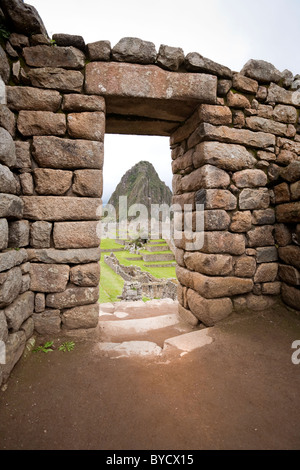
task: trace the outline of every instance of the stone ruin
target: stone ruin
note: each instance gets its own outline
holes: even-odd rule
[[[82,37],[59,34],[53,36],[55,43],[51,42],[44,25],[35,9],[19,0],[0,0],[0,20],[11,34],[2,35],[0,51],[0,251],[0,340],[5,346],[7,363],[0,368],[0,384],[6,380],[34,331],[40,334],[59,334],[63,329],[94,328],[98,321],[99,270],[100,248],[96,229],[100,216],[105,133],[164,135],[170,136],[173,177],[173,203],[191,204],[191,217],[195,218],[197,201],[205,205],[205,242],[201,251],[190,251],[185,238],[176,241],[179,314],[190,324],[212,325],[236,311],[259,311],[282,301],[296,311],[300,310],[300,125],[300,78],[287,70],[281,72],[271,64],[261,60],[249,60],[240,72],[235,72],[194,52],[185,55],[181,49],[162,45],[157,53],[152,43],[134,38],[125,38],[113,47],[106,39],[86,45]],[[175,229],[182,234],[182,221],[177,216]]]
[[[123,291],[119,299],[126,300],[141,300],[143,296],[152,299],[160,299],[169,298],[173,300],[177,300],[177,284],[176,279],[158,279],[156,278],[148,272],[142,271],[140,267],[132,265],[130,266],[125,266],[121,264],[115,255],[112,253],[109,255],[105,255],[104,260],[107,265],[125,281]]]

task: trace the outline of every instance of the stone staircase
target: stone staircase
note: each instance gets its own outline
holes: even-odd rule
[[[150,301],[145,303],[141,301],[127,302],[119,302],[100,305],[99,323],[97,329],[97,352],[113,358],[128,357],[156,357],[163,358],[187,354],[195,349],[212,342],[210,334],[211,328],[192,327],[180,319],[177,313],[177,302],[168,299]]]

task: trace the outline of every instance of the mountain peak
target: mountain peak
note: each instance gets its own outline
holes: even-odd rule
[[[119,196],[127,196],[127,204],[128,208],[132,205],[137,203],[144,204],[147,208],[150,217],[151,204],[172,204],[172,193],[169,187],[162,181],[160,179],[152,163],[145,161],[141,161],[136,164],[124,174],[108,202],[114,206],[118,215]]]

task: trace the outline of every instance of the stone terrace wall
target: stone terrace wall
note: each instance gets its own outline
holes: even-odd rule
[[[104,132],[164,135],[171,135],[172,165],[174,176],[174,203],[205,203],[205,245],[197,252],[188,251],[185,240],[177,241],[176,256],[178,267],[180,313],[189,323],[211,325],[238,309],[260,310],[272,305],[281,293],[284,302],[300,311],[299,183],[300,149],[299,113],[300,103],[300,79],[287,71],[282,73],[264,61],[250,61],[238,74],[196,53],[184,55],[181,49],[162,46],[157,54],[153,43],[125,37],[113,49],[107,40],[86,45],[80,36],[55,35],[56,45],[51,43],[43,24],[34,8],[18,0],[0,0],[0,18],[11,32],[9,39],[2,36],[0,50],[0,75],[6,86],[7,104],[0,102],[0,340],[6,344],[7,362],[0,370],[0,383],[7,378],[34,330],[42,334],[59,334],[62,328],[94,328],[98,322],[99,238],[96,229],[100,215]],[[182,231],[181,221],[176,219],[176,231]],[[1,95],[5,86],[0,82]]]

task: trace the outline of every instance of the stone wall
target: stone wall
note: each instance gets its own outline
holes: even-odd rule
[[[204,204],[204,247],[197,252],[188,251],[186,237],[176,241],[177,276],[180,283],[179,289],[180,313],[186,320],[196,324],[198,320],[209,326],[228,316],[234,309],[239,312],[245,309],[259,311],[272,306],[281,293],[284,301],[296,310],[300,310],[299,270],[300,252],[299,242],[300,202],[299,184],[300,170],[300,133],[299,118],[300,96],[300,80],[287,71],[281,73],[272,65],[262,61],[250,60],[240,73],[233,73],[225,79],[221,75],[218,81],[218,97],[215,105],[201,105],[186,123],[171,135],[174,203],[192,203],[193,209],[192,219],[195,223],[195,203]],[[175,230],[182,231],[182,219],[177,217]]]
[[[210,325],[230,314],[235,309],[260,310],[272,305],[280,296],[292,308],[300,310],[299,264],[300,182],[300,133],[299,129],[300,79],[263,61],[249,61],[239,74],[196,53],[184,54],[181,49],[162,45],[157,53],[152,43],[134,38],[125,38],[112,48],[108,40],[85,45],[83,37],[58,34],[50,41],[42,21],[34,8],[18,0],[1,0],[0,19],[10,33],[1,37],[0,56],[0,107],[0,340],[6,344],[7,362],[1,367],[0,382],[6,380],[33,331],[43,334],[59,334],[62,328],[93,328],[98,320],[99,265],[100,253],[97,227],[101,211],[104,132],[170,136],[174,182],[174,203],[190,203],[195,210],[197,202],[205,205],[205,243],[201,251],[188,251],[185,238],[176,241],[177,274],[180,285],[178,293],[181,315],[189,322]],[[176,231],[182,232],[182,222],[176,217]]]
[[[105,263],[125,281],[122,296],[122,300],[141,300],[138,298],[132,298],[131,285],[135,285],[138,291],[138,296],[142,295],[151,299],[158,298],[156,299],[169,298],[175,300],[177,299],[177,284],[175,279],[158,279],[156,278],[148,272],[142,271],[140,267],[132,265],[130,266],[125,266],[121,264],[113,253],[109,255],[105,255],[104,258]],[[129,288],[129,295],[128,291]]]

